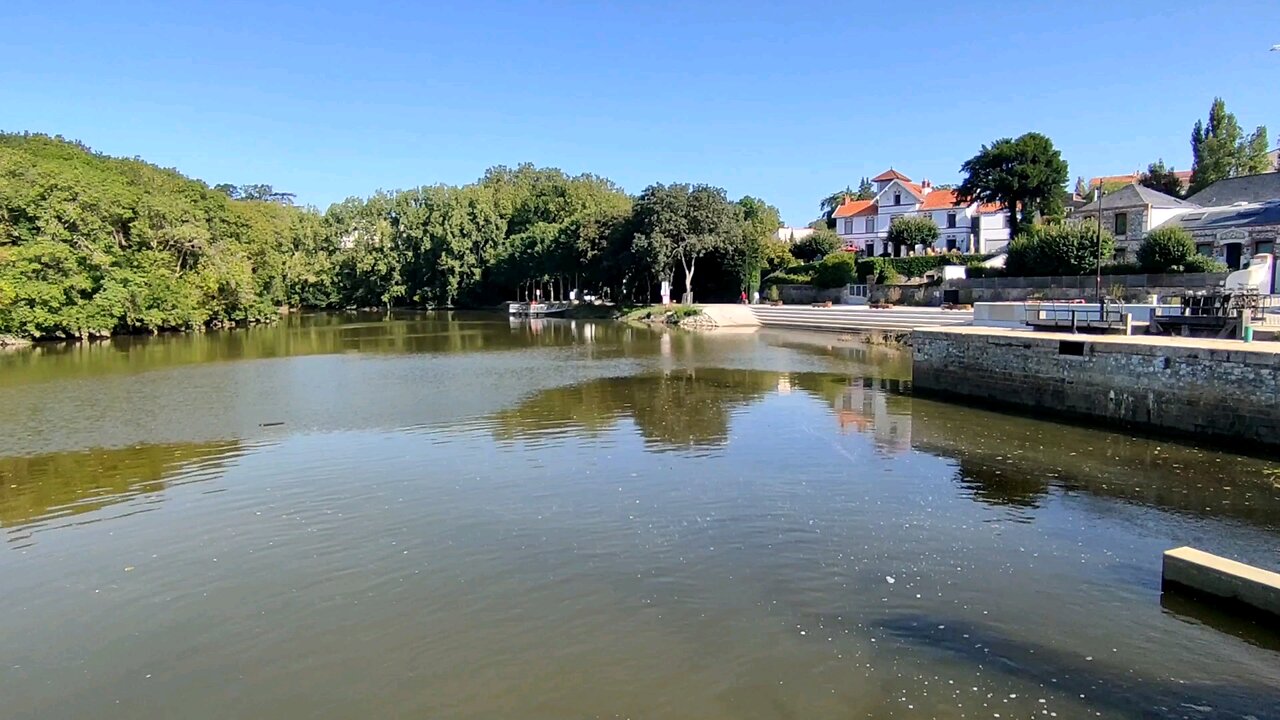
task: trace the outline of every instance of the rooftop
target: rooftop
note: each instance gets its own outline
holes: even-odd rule
[[[1273,172],[1261,174],[1230,178],[1218,181],[1189,197],[1187,201],[1204,207],[1227,206],[1240,202],[1248,202],[1253,203],[1280,200],[1280,173]]]
[[[905,182],[910,182],[910,178],[891,168],[890,169],[873,178],[872,177],[872,182],[878,182],[895,180],[899,180]]]
[[[1198,206],[1194,203],[1176,198],[1135,183],[1130,184],[1103,196],[1101,206],[1103,210],[1149,206],[1157,208],[1179,208],[1183,207],[1192,208]],[[1076,214],[1098,212],[1099,202],[1095,200],[1075,210]]]

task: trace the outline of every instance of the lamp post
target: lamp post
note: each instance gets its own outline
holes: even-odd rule
[[[1099,311],[1101,314],[1102,296],[1101,265],[1102,237],[1102,182],[1100,179],[1098,186],[1095,190],[1095,197],[1098,205],[1097,212],[1097,227],[1096,250],[1095,267],[1096,265],[1095,286],[1095,293],[1096,299],[1099,304]]]

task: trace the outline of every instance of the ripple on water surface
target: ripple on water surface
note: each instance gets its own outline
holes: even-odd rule
[[[74,382],[113,382],[176,373],[154,390],[181,398],[192,425],[157,435],[224,435],[224,439],[137,442],[140,423],[104,435],[134,442],[14,453],[0,459],[1,594],[0,692],[7,717],[666,717],[670,718],[1077,717],[1275,718],[1280,712],[1280,642],[1273,630],[1159,594],[1159,552],[1185,542],[1275,567],[1280,496],[1261,462],[1184,446],[982,412],[910,398],[900,357],[775,334],[715,338],[553,324],[529,326],[454,320],[281,327],[316,353],[241,348],[224,364],[245,390],[207,397],[214,419],[204,426],[182,376],[202,377],[206,363],[164,364],[138,345],[144,371],[83,369]],[[304,400],[299,389],[271,394],[256,383],[295,377],[307,389],[338,368],[352,371]],[[27,397],[10,378],[0,400]],[[43,392],[57,394],[58,379],[41,376]],[[159,346],[171,361],[184,355],[168,341]],[[266,416],[286,425],[259,429]]]

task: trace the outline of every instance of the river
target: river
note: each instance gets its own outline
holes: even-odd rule
[[[495,315],[296,315],[273,327],[0,352],[0,718],[780,718],[1280,718],[1280,630],[1159,593],[1161,551],[1186,544],[1276,569],[1280,566],[1280,486],[1269,462],[1185,445],[912,398],[909,354],[836,337],[770,331],[702,334],[583,321],[511,322]]]

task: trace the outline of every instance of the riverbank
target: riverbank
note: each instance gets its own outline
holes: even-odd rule
[[[1280,343],[1137,336],[1090,336],[977,327],[916,329],[912,334],[912,375],[915,392],[1053,415],[1191,438],[1253,451],[1280,452]]]

